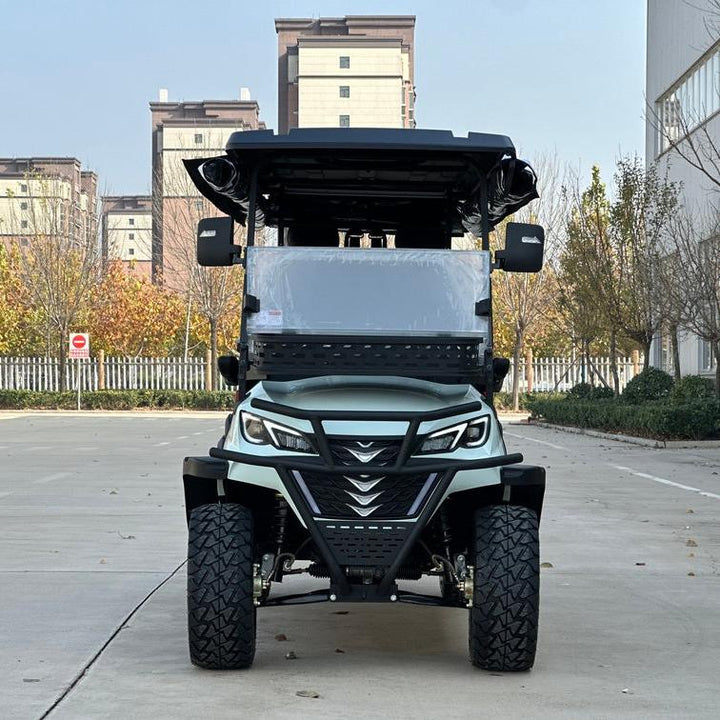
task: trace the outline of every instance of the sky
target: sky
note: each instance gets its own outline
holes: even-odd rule
[[[170,101],[237,98],[241,87],[249,87],[269,128],[277,127],[277,39],[274,27],[275,17],[332,17],[365,14],[411,14],[416,16],[415,54],[418,127],[448,129],[463,135],[470,131],[508,134],[524,158],[555,152],[588,182],[591,165],[599,164],[605,180],[610,181],[617,156],[644,152],[645,0],[417,0],[410,2],[310,0],[281,1],[209,0],[0,0],[3,30],[0,48],[0,157],[75,156],[98,174],[101,194],[149,194],[151,142],[149,101],[157,99],[159,88],[168,88]]]

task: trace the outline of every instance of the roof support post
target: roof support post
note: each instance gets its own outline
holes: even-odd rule
[[[238,402],[242,402],[247,391],[247,372],[249,368],[249,353],[247,331],[247,314],[244,309],[247,292],[247,250],[255,244],[258,173],[258,165],[254,164],[251,170],[249,192],[249,199],[247,219],[247,229],[245,255],[243,264],[245,269],[243,280],[243,310],[241,317],[240,337],[237,348],[240,356],[239,361],[239,372],[237,396]]]
[[[246,247],[251,247],[255,244],[256,222],[257,193],[258,177],[258,165],[256,164],[251,168],[249,191],[249,201],[247,219],[247,236]]]
[[[481,226],[481,230],[482,250],[489,251],[489,225],[488,188],[488,175],[484,174],[480,184],[480,198]]]

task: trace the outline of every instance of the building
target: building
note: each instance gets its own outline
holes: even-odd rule
[[[152,275],[152,201],[150,196],[103,196],[101,204],[101,232],[103,257],[107,259],[119,259],[127,271],[140,278],[151,279]]]
[[[29,157],[25,158],[0,158],[0,237],[7,244],[17,242],[23,245],[28,243],[35,237],[45,236],[56,237],[72,242],[89,244],[97,242],[97,177],[94,172],[82,170],[80,160],[70,157]]]
[[[661,169],[667,171],[669,178],[683,183],[683,204],[688,212],[699,216],[713,204],[717,205],[717,186],[679,155],[674,143],[680,143],[681,148],[688,148],[688,141],[709,139],[720,149],[720,10],[714,0],[697,0],[693,2],[648,0],[647,10],[646,121],[646,162],[651,163],[657,161]],[[716,361],[708,343],[689,333],[679,335],[680,368],[683,374],[713,374]],[[653,344],[653,364],[671,372],[673,367],[670,335],[665,331]],[[712,171],[720,178],[720,166]]]
[[[198,220],[210,209],[193,185],[182,164],[183,158],[212,156],[223,153],[228,137],[235,131],[265,129],[265,124],[259,119],[259,106],[256,100],[251,100],[249,90],[242,88],[239,100],[209,100],[194,102],[169,102],[167,90],[161,90],[159,102],[150,102],[152,122],[152,237],[151,258],[153,279],[161,279],[172,287],[182,288],[186,283],[187,269],[194,265],[195,230]]]
[[[278,132],[283,133],[294,127],[370,127],[415,128],[414,49],[415,16],[348,16],[343,18],[297,19],[282,18],[275,21],[278,43]]]

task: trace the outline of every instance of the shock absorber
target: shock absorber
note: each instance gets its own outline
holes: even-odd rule
[[[443,504],[440,509],[440,516],[442,535],[442,539],[445,555],[449,560],[452,558],[451,551],[452,543],[453,539],[449,521],[448,520],[446,504]]]
[[[276,505],[274,521],[274,536],[276,548],[276,556],[279,556],[283,551],[285,544],[289,507],[287,502],[283,496],[279,493],[275,495],[276,501]]]

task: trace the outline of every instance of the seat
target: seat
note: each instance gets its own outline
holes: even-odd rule
[[[291,246],[324,247],[339,247],[339,235],[336,227],[329,225],[293,225],[288,230],[286,245]]]
[[[451,236],[444,228],[432,227],[404,227],[398,229],[395,234],[395,248],[432,249],[450,249],[451,245]]]

